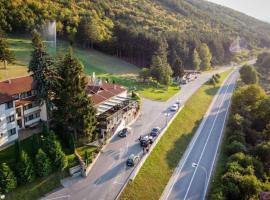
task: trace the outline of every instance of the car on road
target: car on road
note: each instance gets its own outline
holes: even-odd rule
[[[161,129],[159,127],[156,127],[152,128],[152,129],[150,133],[150,136],[155,137],[159,135],[157,134],[159,134]]]
[[[122,130],[118,132],[118,136],[121,137],[127,137],[127,136],[129,132],[128,128],[126,128],[122,129]]]
[[[170,111],[175,112],[177,111],[179,107],[177,106],[179,105],[175,104],[170,107]]]
[[[134,154],[131,154],[128,158],[126,162],[126,165],[130,167],[132,167],[136,165],[139,161],[139,156],[135,156]]]
[[[176,103],[178,106],[179,108],[181,105],[181,101],[179,100],[177,100]]]
[[[147,136],[140,136],[139,141],[140,141],[140,145],[143,147],[148,147],[148,145],[153,143],[153,137],[151,136],[145,135]]]

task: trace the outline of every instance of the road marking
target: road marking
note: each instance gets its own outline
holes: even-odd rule
[[[54,200],[64,198],[69,198],[71,196],[69,195],[63,195],[65,196],[54,197],[56,198],[44,199],[47,200]]]
[[[181,172],[186,162],[186,161],[190,154],[200,134],[207,120],[203,120],[202,124],[199,127],[198,132],[199,134],[195,135],[194,141],[193,139],[191,144],[192,145],[188,147],[189,149],[189,150],[186,155],[184,158],[182,165],[181,164],[181,160],[179,163],[180,165],[176,167],[180,167],[176,172],[175,176],[173,177],[173,181],[171,186],[170,186],[169,190],[166,195],[164,199],[167,199],[169,196],[177,179],[177,178]],[[211,110],[214,105],[214,103],[217,99],[217,97],[221,94],[222,88],[226,83],[227,82],[231,79],[231,77],[234,72],[233,71],[225,81],[220,90],[219,89],[217,96],[216,94],[206,114],[206,116],[209,116]]]
[[[204,192],[203,196],[203,200],[205,199],[206,193],[209,183],[212,173],[214,164],[215,162],[217,153],[220,145],[221,139],[223,135],[224,134],[222,134],[224,130],[225,124],[229,110],[231,102],[231,97],[230,99],[227,110],[226,111],[225,117],[223,123],[220,136],[219,138],[217,147],[214,155],[214,159],[211,166],[209,176],[210,177],[206,179],[208,179],[206,185],[206,190]],[[235,83],[233,88],[232,92],[233,91],[235,87]]]
[[[206,142],[202,151],[199,159],[198,164],[199,165],[204,154],[204,152],[205,150],[211,135],[212,135],[213,130],[215,126],[215,123],[220,113],[220,110],[223,103],[224,103],[227,91],[229,90],[230,84],[228,84],[227,89],[226,87],[226,91],[223,98],[222,99],[221,103],[219,104],[219,108],[216,116],[215,117],[214,121],[211,128],[210,132],[207,138]],[[193,173],[192,177],[187,190],[184,197],[184,200],[186,200],[188,194],[193,181],[198,168],[197,167]],[[232,82],[228,82],[230,83]]]

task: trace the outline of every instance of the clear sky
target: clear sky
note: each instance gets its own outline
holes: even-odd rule
[[[207,0],[209,1],[226,6],[244,13],[262,20],[270,22],[270,0]]]

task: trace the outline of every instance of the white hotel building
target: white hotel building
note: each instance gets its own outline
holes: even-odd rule
[[[47,119],[46,109],[45,105],[39,105],[35,100],[35,91],[31,88],[33,88],[33,81],[31,76],[25,76],[27,77],[22,77],[8,80],[0,82],[0,147],[17,139],[20,130],[32,127],[38,125],[42,121],[46,121]]]

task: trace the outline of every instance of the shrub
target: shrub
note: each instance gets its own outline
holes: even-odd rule
[[[49,175],[49,172],[50,174],[52,168],[50,159],[47,156],[45,152],[41,149],[39,149],[35,157],[35,167],[36,173],[39,177],[43,177]]]
[[[233,141],[232,143],[227,146],[227,152],[230,156],[231,155],[235,153],[241,152],[245,152],[246,150],[245,146],[240,142],[237,141]]]
[[[35,177],[35,175],[32,161],[31,160],[26,152],[22,151],[21,156],[20,154],[20,159],[17,165],[16,169],[18,180],[20,184],[29,183],[33,181]]]
[[[16,188],[17,184],[17,182],[16,177],[15,177],[13,172],[10,168],[6,163],[2,163],[0,166],[0,193],[7,193],[11,191]]]
[[[64,170],[67,166],[68,162],[66,157],[63,151],[62,152],[61,144],[57,140],[55,135],[52,131],[44,138],[43,145],[42,145],[44,150],[51,160],[53,164],[56,169]]]
[[[232,161],[238,162],[241,166],[245,168],[250,165],[253,165],[253,159],[252,157],[241,152],[237,153],[236,153],[230,156],[229,158],[229,162],[234,162]]]

